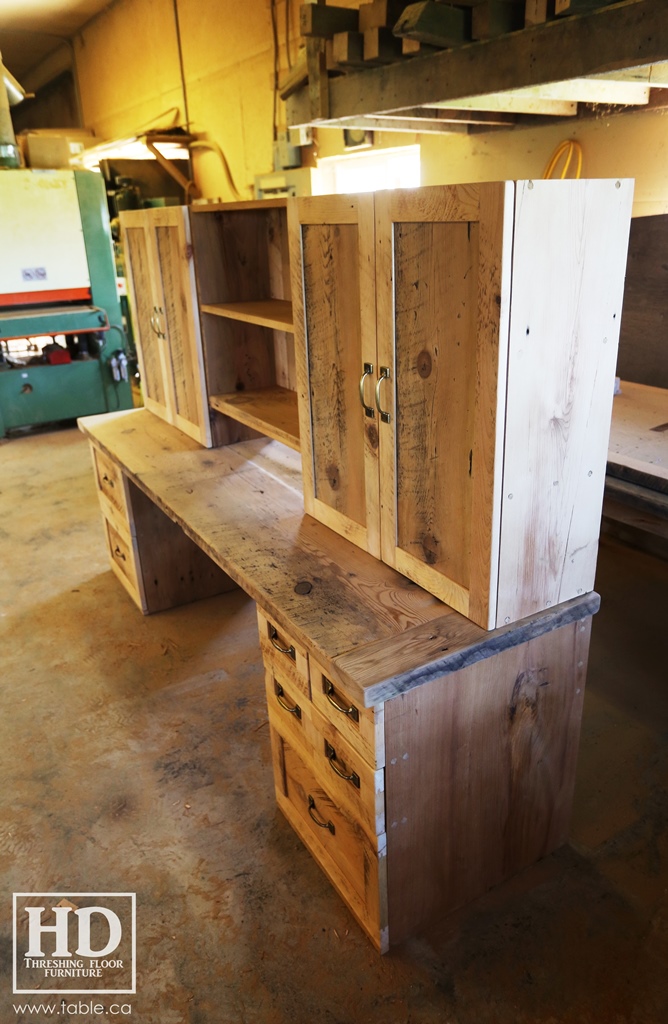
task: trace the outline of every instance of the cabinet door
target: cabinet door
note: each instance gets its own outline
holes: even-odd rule
[[[123,214],[124,231],[141,354],[141,366],[147,408],[171,422],[189,436],[209,447],[211,440],[204,371],[188,211],[185,207],[166,207]]]
[[[170,391],[167,367],[168,354],[160,322],[160,304],[157,297],[155,260],[150,225],[150,211],[129,211],[121,214],[127,278],[131,303],[144,402],[147,409],[165,420],[170,421],[173,399]]]
[[[161,300],[159,304],[164,311],[161,318],[169,355],[166,366],[169,377],[169,392],[173,397],[173,423],[186,434],[206,445],[211,443],[208,407],[205,398],[206,394],[198,309],[195,297],[196,290],[188,210],[184,207],[169,207],[152,211],[151,224]]]
[[[376,370],[376,329],[373,195],[313,197],[289,202],[293,302],[295,307],[295,334],[306,511],[378,558],[380,554],[378,491],[378,419],[373,400],[373,376]]]
[[[495,592],[500,499],[497,466],[501,465],[509,289],[513,183],[493,185],[449,186],[380,193],[376,196],[378,311],[378,375],[380,449],[382,559],[480,625],[491,627],[490,595]]]

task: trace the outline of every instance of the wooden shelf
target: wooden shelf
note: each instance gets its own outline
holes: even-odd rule
[[[274,439],[282,442],[295,450],[300,452],[299,422],[296,392],[277,386],[253,390],[247,390],[220,395],[210,395],[209,400],[210,407]]]
[[[201,308],[203,312],[226,318],[255,324],[284,331],[294,332],[292,305],[291,301],[278,299],[269,300],[221,303],[211,304],[202,304]]]

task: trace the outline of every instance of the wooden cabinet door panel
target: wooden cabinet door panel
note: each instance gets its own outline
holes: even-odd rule
[[[380,425],[382,559],[465,615],[471,614],[471,593],[489,595],[494,532],[498,529],[498,515],[491,515],[497,433],[503,424],[503,398],[498,392],[499,361],[506,358],[499,345],[500,325],[508,304],[498,281],[490,289],[490,274],[498,278],[502,237],[490,237],[488,223],[482,223],[481,210],[505,205],[504,187],[471,185],[382,193],[376,197],[376,235],[378,250],[378,362],[383,379],[379,390],[387,417]],[[488,608],[475,610],[488,626]],[[483,560],[475,549],[481,541],[486,552]]]
[[[134,316],[133,320],[138,342],[137,348],[144,402],[146,408],[170,422],[172,402],[168,384],[166,340],[161,337],[157,309],[159,305],[155,289],[156,270],[153,265],[152,242],[148,221],[135,211],[132,218],[132,226],[125,222],[123,236],[126,253],[126,268]]]
[[[167,367],[174,404],[174,424],[187,434],[205,444],[210,443],[209,416],[204,402],[205,386],[198,315],[194,305],[195,284],[192,254],[187,227],[187,210],[175,207],[153,212],[152,224],[161,292],[160,306],[164,312],[162,316],[169,355]]]
[[[291,255],[294,277],[292,290],[295,307],[295,337],[302,413],[301,428],[304,445],[305,510],[374,555],[380,556],[378,493],[378,420],[373,404],[373,373],[375,369],[375,267],[373,210],[373,195],[311,198],[306,202],[296,201],[291,210]],[[365,364],[372,366],[363,396],[371,414],[367,415],[361,401],[360,387]]]

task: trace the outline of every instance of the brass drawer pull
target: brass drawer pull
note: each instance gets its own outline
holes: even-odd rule
[[[110,478],[107,474],[104,474],[102,478],[103,481],[113,488],[114,486],[114,480]]]
[[[380,390],[383,380],[390,380],[390,369],[387,367],[380,367],[380,375],[376,383],[375,390],[375,395],[376,407],[379,413],[381,421],[385,423],[390,423],[391,419],[390,413],[382,410],[380,402]]]
[[[275,680],[274,685],[276,697],[279,704],[283,709],[301,719],[301,714],[302,714],[300,706],[296,704],[292,707],[283,700],[284,692],[283,687]]]
[[[335,693],[335,688],[329,679],[323,676],[323,691],[329,703],[339,712],[346,715],[356,722],[359,722],[359,713],[357,708],[352,704],[346,707],[339,704],[332,698]]]
[[[123,553],[118,545],[114,548],[114,555],[124,561],[126,560],[126,555]]]
[[[281,653],[288,655],[292,660],[296,660],[295,647],[292,645],[286,648],[281,646],[278,642],[278,634],[276,628],[272,625],[270,625],[269,632],[270,640],[274,648]]]
[[[353,771],[348,774],[343,770],[338,767],[336,751],[330,743],[325,740],[325,754],[333,771],[342,779],[349,782],[358,789],[360,788],[360,777]]]
[[[333,836],[335,833],[335,825],[330,821],[325,822],[318,820],[314,812],[316,808],[315,802],[313,797],[309,794],[308,799],[308,807],[309,815],[316,825],[322,828],[328,829]]]
[[[359,382],[359,397],[366,416],[370,418],[374,418],[375,414],[373,407],[367,405],[365,400],[364,387],[366,377],[373,373],[373,364],[364,362],[363,367],[363,373]]]

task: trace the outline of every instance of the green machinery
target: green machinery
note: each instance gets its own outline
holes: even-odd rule
[[[117,287],[104,180],[97,172],[64,170],[31,170],[0,168],[0,437],[16,428],[133,407],[127,368],[127,345]],[[17,339],[53,338],[65,334],[68,346],[49,345],[49,363],[27,361],[12,354]]]

